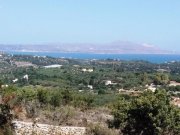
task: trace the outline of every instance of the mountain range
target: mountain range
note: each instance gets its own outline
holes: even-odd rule
[[[77,53],[96,53],[103,54],[105,53],[110,54],[171,54],[174,52],[170,51],[164,50],[155,46],[149,44],[143,43],[144,44],[128,42],[124,41],[118,41],[114,42],[105,44],[97,44],[79,43],[70,43],[42,44],[38,44],[17,45],[13,44],[9,45],[3,44],[0,45],[0,51],[9,52],[13,51],[14,52],[58,52]]]

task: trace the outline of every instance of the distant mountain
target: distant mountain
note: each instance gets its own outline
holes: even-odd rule
[[[70,44],[66,43],[54,44],[34,45],[0,45],[0,51],[8,52],[12,51],[17,52],[60,52],[79,53],[100,53],[119,54],[172,54],[172,51],[163,50],[159,48],[149,44],[143,43],[145,44],[141,44],[129,42],[117,41],[118,42],[114,42],[107,44],[86,44],[88,43],[80,44]]]

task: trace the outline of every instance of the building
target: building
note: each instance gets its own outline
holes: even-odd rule
[[[107,80],[105,83],[105,85],[111,85],[112,83],[112,81],[111,80]]]
[[[180,98],[176,97],[174,97],[173,96],[172,101],[171,103],[176,106],[180,107]]]
[[[56,64],[52,65],[44,66],[44,68],[61,68],[62,66],[63,65]]]
[[[91,85],[86,86],[90,89],[93,89],[93,86]]]
[[[170,81],[169,87],[170,86],[180,86],[180,83],[179,83],[175,81]]]

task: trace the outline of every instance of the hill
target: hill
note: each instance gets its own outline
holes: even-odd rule
[[[10,52],[10,51],[23,52],[60,52],[79,53],[99,53],[118,54],[170,54],[173,52],[171,51],[164,50],[149,44],[143,43],[144,44],[128,42],[120,41],[116,41],[118,42],[114,42],[105,44],[97,44],[79,43],[66,43],[50,44],[46,44],[22,45],[6,45],[1,44],[1,51]]]

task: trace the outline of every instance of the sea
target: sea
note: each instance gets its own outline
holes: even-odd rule
[[[180,54],[101,54],[83,53],[68,53],[50,52],[7,52],[10,54],[17,55],[25,55],[42,56],[48,56],[56,58],[65,58],[82,59],[111,59],[120,60],[135,61],[140,60],[147,61],[153,63],[163,63],[180,61]]]

